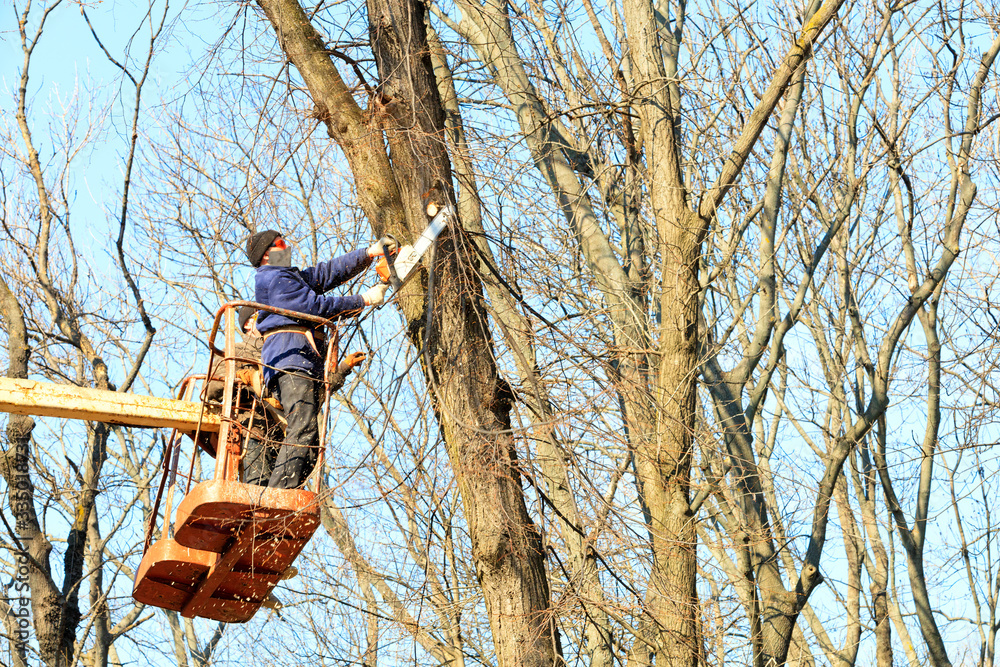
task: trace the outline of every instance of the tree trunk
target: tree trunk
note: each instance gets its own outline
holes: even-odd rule
[[[684,667],[698,664],[695,526],[689,496],[698,364],[699,273],[701,244],[707,222],[689,209],[680,166],[679,125],[679,93],[674,85],[663,86],[656,82],[670,81],[667,70],[672,55],[662,50],[651,3],[643,0],[625,0],[623,8],[633,66],[634,105],[640,117],[650,176],[649,198],[659,237],[658,241],[664,267],[661,280],[658,378],[655,392],[656,426],[642,438],[634,438],[636,467],[649,517],[653,556],[647,604],[658,630],[656,663],[658,667]]]
[[[540,535],[527,513],[510,422],[511,390],[498,374],[473,250],[456,225],[437,243],[424,299],[419,299],[420,287],[412,284],[403,296],[403,309],[412,343],[417,347],[463,502],[477,572],[500,665],[552,666],[560,653],[550,609],[550,596]],[[296,0],[258,0],[277,32],[282,48],[301,73],[330,132],[344,150],[353,170],[360,201],[377,235],[388,230],[404,241],[415,238],[427,223],[420,197],[434,187],[454,204],[450,168],[444,142],[444,117],[431,65],[425,32],[423,4],[406,0],[369,2],[369,21],[373,48],[381,79],[372,118],[385,130],[390,150],[391,166],[377,133],[363,123],[363,117],[332,63],[321,39]]]
[[[6,437],[9,445],[0,462],[0,471],[11,492],[10,507],[16,523],[16,537],[29,565],[28,583],[31,595],[31,612],[40,655],[44,664],[56,667],[67,665],[72,661],[76,623],[70,625],[65,618],[66,604],[62,595],[52,578],[49,557],[52,547],[38,521],[34,503],[34,487],[30,474],[30,448],[31,436],[35,423],[30,417],[11,414],[8,421]],[[8,350],[10,365],[7,371],[7,377],[22,379],[27,378],[28,342],[22,309],[5,281],[0,276],[0,312],[9,329]],[[75,586],[78,581],[67,579],[66,587]]]
[[[475,253],[458,225],[437,245],[426,299],[432,312],[427,330],[410,325],[413,344],[424,351],[422,359],[447,447],[461,492],[477,571],[500,665],[552,665],[559,652],[549,605],[549,591],[540,536],[529,517],[522,492],[515,445],[510,432],[511,391],[497,371]],[[410,233],[415,236],[426,222],[420,195],[434,188],[442,189],[454,205],[451,171],[444,140],[445,124],[425,31],[424,5],[412,0],[368,0],[371,42],[380,74],[379,88],[389,117],[384,122],[393,167],[410,220]]]

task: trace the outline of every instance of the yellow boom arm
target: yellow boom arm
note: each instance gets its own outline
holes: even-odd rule
[[[185,433],[197,430],[200,419],[202,431],[218,433],[220,426],[219,416],[207,412],[202,416],[202,403],[77,387],[69,385],[5,378],[0,378],[0,411],[25,415],[54,417],[85,420],[130,426],[175,428]]]

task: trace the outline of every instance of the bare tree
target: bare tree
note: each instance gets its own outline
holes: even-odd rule
[[[205,664],[253,637],[261,660],[452,663],[711,664],[994,664],[997,587],[991,512],[995,320],[990,319],[996,246],[995,102],[988,93],[998,44],[993,23],[970,3],[871,7],[834,1],[747,7],[630,0],[621,3],[491,2],[422,3],[394,0],[304,6],[290,0],[261,0],[257,6],[226,7],[223,32],[181,104],[160,109],[166,127],[140,180],[140,205],[123,200],[118,229],[134,236],[117,251],[121,282],[99,302],[77,284],[57,289],[63,313],[91,342],[91,357],[68,335],[45,339],[44,324],[63,322],[25,296],[39,280],[29,264],[1,291],[11,373],[58,373],[91,383],[118,325],[133,333],[113,354],[131,364],[145,353],[174,359],[168,374],[197,364],[198,335],[221,301],[251,295],[241,246],[249,232],[274,227],[291,236],[309,263],[387,232],[410,242],[425,225],[422,194],[440,193],[460,214],[418,280],[389,308],[341,329],[343,348],[367,347],[374,360],[346,390],[333,414],[322,534],[302,557],[300,576],[282,585],[280,619],[265,611],[245,632],[158,616],[173,638],[178,662]],[[102,594],[129,551],[92,512],[85,529],[82,647],[108,646]],[[38,436],[20,447],[40,461],[28,478],[69,517],[76,473]],[[96,441],[122,471],[142,492],[158,450],[143,434],[122,431]],[[156,297],[164,320],[151,344],[140,313],[120,325],[95,315],[109,310],[125,313]],[[9,234],[28,251],[32,217],[22,217]],[[28,422],[11,419],[12,444]]]
[[[582,651],[597,664],[606,664],[621,647],[627,660],[688,663],[708,660],[699,628],[695,537],[702,515],[708,520],[702,538],[744,611],[755,663],[807,662],[815,644],[837,663],[855,664],[862,639],[862,581],[868,576],[883,660],[889,660],[889,619],[900,618],[898,602],[887,603],[892,568],[871,486],[867,437],[887,408],[892,361],[921,302],[935,293],[953,259],[945,249],[941,264],[890,317],[870,354],[873,394],[844,383],[860,329],[850,301],[829,301],[871,266],[852,256],[857,229],[847,223],[869,202],[864,197],[878,173],[891,174],[893,136],[880,109],[882,68],[893,61],[896,39],[911,44],[932,22],[903,23],[894,9],[837,18],[839,3],[798,8],[802,27],[780,51],[738,12],[688,17],[684,5],[633,3],[600,14],[585,3],[577,16],[541,4],[458,3],[459,11],[431,6],[455,46],[432,33],[425,47],[421,7],[371,5],[366,16],[376,71],[308,26],[337,23],[292,5],[262,5],[286,54],[310,92],[315,113],[343,149],[374,233],[390,230],[406,238],[419,228],[418,193],[439,178],[451,183],[438,146],[448,139],[464,229],[474,244],[462,261],[478,269],[505,360],[497,362],[517,378],[531,444],[518,459],[542,518],[549,511],[560,542],[546,579],[576,601],[565,609],[536,597],[536,617],[583,611]],[[483,223],[483,201],[503,189],[529,200],[537,187],[553,195],[554,209],[537,199],[518,208],[524,217],[562,215],[571,233],[551,228],[551,247],[572,248],[569,284],[557,273],[526,275],[522,263],[559,267],[563,259],[520,227],[490,236]],[[602,431],[597,419],[573,420],[556,407],[560,401],[611,381],[616,425],[605,436],[604,506],[581,511],[581,500],[599,490],[573,450]],[[818,584],[834,500],[847,564],[849,630],[839,647],[808,600]],[[820,465],[797,483],[811,489],[810,543],[799,550],[787,531],[804,517],[782,512],[788,488],[775,475],[772,459],[789,429],[813,445]],[[597,565],[620,578],[619,564],[593,545],[614,543],[601,522],[631,525],[640,518],[649,541],[641,546],[623,530],[614,531],[615,545],[649,560],[629,573],[629,592],[645,600],[630,623],[615,612]],[[522,166],[501,147],[512,140],[469,111],[475,103],[508,109],[538,180],[527,186]],[[810,331],[829,389],[793,383],[801,358],[789,364],[785,346]],[[817,442],[786,404],[818,391],[840,397]],[[571,332],[541,315],[538,304],[552,298],[588,314],[589,324]],[[429,359],[422,331],[428,300],[422,293],[402,305],[422,363]],[[810,75],[809,56],[828,25],[834,58]],[[820,94],[826,72],[837,72],[845,82],[836,110]],[[634,480],[640,515],[625,510],[618,482],[626,471]],[[435,80],[446,121],[427,93],[425,49],[434,56]],[[456,80],[471,77],[480,89],[501,97],[462,100]],[[960,210],[942,229],[955,237],[966,214]],[[601,51],[595,57],[580,46],[587,28]],[[573,354],[597,362],[566,375]],[[509,257],[495,253],[508,240],[521,244]],[[450,449],[457,478],[467,456]],[[335,64],[343,63],[358,87],[350,89]],[[500,159],[483,169],[491,143]],[[979,118],[973,89],[967,118]],[[428,387],[449,386],[428,371]],[[499,187],[497,177],[510,164],[510,180]],[[479,578],[485,597],[499,587]],[[538,367],[551,354],[560,366]],[[498,647],[503,660],[524,660]],[[354,552],[342,527],[343,549]],[[828,136],[822,123],[837,118]],[[993,59],[981,60],[984,78]],[[471,55],[487,68],[458,58]],[[585,291],[601,294],[600,306]]]

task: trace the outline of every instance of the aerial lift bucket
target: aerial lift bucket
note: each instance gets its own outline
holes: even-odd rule
[[[324,453],[321,447],[310,489],[279,489],[247,484],[240,482],[240,458],[250,432],[238,422],[233,398],[240,389],[236,382],[235,308],[245,305],[323,324],[322,319],[239,300],[225,304],[218,312],[210,338],[211,356],[219,354],[226,364],[218,438],[207,442],[198,431],[192,437],[215,459],[214,478],[191,486],[196,452],[191,456],[185,496],[178,506],[170,538],[172,499],[176,484],[180,437],[175,432],[165,452],[164,471],[147,531],[145,551],[135,579],[133,597],[141,603],[181,612],[184,617],[201,617],[228,622],[244,622],[252,618],[290,568],[319,525],[319,473]],[[167,489],[161,538],[153,541],[163,491]],[[225,317],[225,351],[218,351],[213,344],[221,318]],[[328,350],[327,367],[337,357],[336,335]],[[185,382],[182,389],[190,399],[194,382]],[[203,411],[212,412],[206,396]],[[210,359],[208,380],[211,376],[214,359]]]

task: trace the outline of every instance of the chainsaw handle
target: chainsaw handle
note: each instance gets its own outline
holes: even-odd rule
[[[393,258],[398,252],[399,244],[398,239],[394,235],[390,234],[384,234],[381,238],[381,240],[388,240],[395,244],[396,252],[392,253]],[[384,242],[382,245],[383,256],[387,258],[387,261],[389,261],[390,253],[389,249],[390,245]]]
[[[398,241],[392,234],[387,234],[382,238],[390,239],[394,242],[397,249],[397,253],[390,254],[388,244],[382,244],[383,254],[388,270],[388,279],[383,281],[389,283],[396,292],[402,285],[395,268],[395,261],[398,250],[400,246]]]

